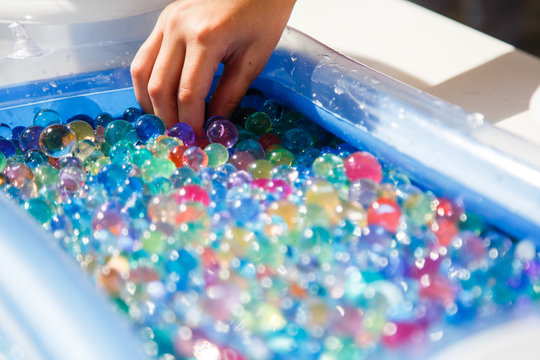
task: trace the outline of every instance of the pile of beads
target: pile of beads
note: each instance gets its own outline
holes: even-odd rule
[[[517,304],[537,302],[540,297],[540,260],[536,245],[530,240],[515,241],[483,224],[481,218],[468,212],[456,201],[421,190],[396,170],[384,166],[369,152],[359,151],[330,134],[300,114],[252,90],[232,118],[211,117],[206,124],[207,138],[197,138],[187,124],[176,124],[167,131],[161,119],[130,107],[120,119],[104,113],[94,119],[80,114],[64,122],[53,109],[37,112],[32,126],[24,128],[0,124],[0,188],[56,237],[61,245],[110,296],[117,308],[135,323],[147,353],[159,359],[364,359],[407,346],[419,346],[440,339],[441,326],[459,325],[497,314]]]

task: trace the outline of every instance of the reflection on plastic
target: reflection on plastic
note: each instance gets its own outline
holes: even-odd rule
[[[9,29],[12,33],[13,39],[14,52],[7,57],[14,59],[25,59],[27,58],[41,56],[43,53],[39,47],[28,35],[26,30],[22,24],[16,22],[9,24]]]

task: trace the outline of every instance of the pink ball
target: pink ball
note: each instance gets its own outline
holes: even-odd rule
[[[197,185],[193,184],[188,184],[179,188],[173,195],[177,202],[181,204],[188,202],[197,202],[201,203],[205,206],[208,207],[210,203],[210,197],[207,191],[201,187]]]
[[[376,183],[380,183],[382,179],[382,169],[381,165],[377,159],[371,154],[367,152],[355,152],[346,158],[344,165],[347,178],[351,181],[355,181],[361,179],[370,179],[376,182]]]
[[[255,159],[252,154],[246,151],[237,151],[229,158],[228,162],[233,165],[239,170],[246,170],[249,164],[256,160]]]

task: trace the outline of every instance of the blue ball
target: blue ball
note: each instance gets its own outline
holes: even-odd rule
[[[178,256],[170,260],[164,265],[166,269],[169,274],[173,273],[177,275],[177,279],[176,283],[177,287],[177,290],[185,290],[189,284],[190,272],[197,268],[198,264],[197,260],[191,253],[184,249],[182,249],[177,252]]]
[[[0,152],[2,152],[6,158],[8,158],[12,156],[16,153],[16,148],[14,144],[9,140],[5,139],[0,139]]]
[[[3,123],[0,123],[0,138],[9,139],[13,138],[12,137],[12,131],[11,127],[7,124]]]
[[[49,162],[48,156],[42,151],[37,149],[33,149],[28,151],[25,153],[25,161],[26,165],[30,168],[33,169],[43,164],[48,164]]]
[[[229,210],[236,221],[240,224],[244,224],[255,221],[257,219],[260,212],[260,207],[258,201],[254,199],[250,198],[238,198],[229,202]]]
[[[101,113],[96,117],[94,121],[96,126],[101,126],[105,128],[106,128],[108,124],[114,120],[113,116],[108,113]]]
[[[45,127],[49,125],[56,124],[60,124],[62,123],[62,119],[60,115],[55,111],[50,109],[43,109],[38,112],[34,117],[33,121],[33,125],[37,125]]]
[[[127,121],[132,123],[136,121],[143,113],[143,112],[141,109],[133,107],[131,107],[126,109],[123,115],[123,119]]]
[[[294,128],[287,131],[283,136],[282,141],[282,145],[288,150],[296,154],[301,154],[305,150],[313,146],[314,142],[313,138],[310,133],[304,130],[298,128]]]
[[[17,126],[12,129],[11,139],[17,142],[17,145],[20,140],[21,135],[26,128],[27,127],[21,126]]]
[[[165,125],[162,119],[154,115],[148,114],[144,114],[146,115],[139,116],[134,125],[140,140],[144,143],[151,139],[156,138],[161,135],[165,133],[166,129]]]
[[[113,163],[105,166],[100,170],[97,176],[99,182],[103,184],[108,193],[113,193],[126,181],[127,175],[121,165]]]

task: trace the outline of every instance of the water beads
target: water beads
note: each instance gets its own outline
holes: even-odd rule
[[[39,139],[42,131],[44,127],[37,125],[27,127],[21,134],[19,142],[21,151],[25,152],[31,149],[40,149]]]
[[[42,151],[49,156],[54,158],[58,158],[69,155],[76,141],[76,137],[73,131],[65,125],[59,124],[55,124],[46,127],[41,133],[39,139],[39,144]]]
[[[272,124],[271,118],[264,112],[256,112],[247,117],[245,124],[245,129],[249,131],[258,136],[262,136],[264,134],[269,132],[271,128]]]
[[[5,156],[3,157],[8,158],[16,154],[16,150],[17,150],[15,146],[10,140],[6,139],[0,139],[0,152]]]
[[[384,355],[385,350],[430,343],[430,334],[444,324],[457,324],[492,315],[517,303],[540,300],[539,251],[530,240],[517,243],[483,224],[480,218],[465,211],[459,202],[422,191],[396,170],[385,167],[370,153],[358,151],[334,138],[297,112],[252,91],[243,103],[250,106],[237,110],[231,121],[219,116],[209,120],[206,131],[208,139],[197,139],[187,124],[175,124],[166,134],[162,120],[152,115],[142,115],[138,108],[127,109],[121,121],[104,112],[90,122],[76,119],[66,124],[27,127],[20,135],[20,151],[6,138],[0,156],[0,188],[54,235],[65,248],[110,296],[118,308],[132,319],[149,354],[157,359],[203,358],[244,359],[363,359]]]
[[[3,123],[0,123],[0,139],[10,139],[12,136],[12,131],[11,127],[7,124]]]
[[[62,119],[60,115],[55,111],[51,109],[43,109],[36,113],[33,120],[33,125],[36,125],[44,127],[54,124],[60,124],[62,123]]]
[[[351,181],[362,179],[370,179],[377,183],[380,183],[382,178],[382,169],[380,164],[376,158],[371,154],[367,152],[356,152],[346,157],[344,164],[345,171],[347,178]]]
[[[192,146],[195,142],[195,134],[191,126],[185,123],[175,123],[169,130],[167,135],[178,138],[187,146]]]
[[[213,167],[218,167],[226,164],[229,158],[229,153],[227,149],[220,143],[212,143],[207,145],[204,149],[208,157],[208,166]]]
[[[231,148],[238,140],[238,131],[232,122],[226,119],[217,119],[208,125],[206,133],[208,140],[212,143],[217,142],[221,144],[227,148]]]
[[[122,140],[125,140],[133,144],[138,143],[139,139],[137,132],[134,126],[130,122],[123,120],[114,120],[107,125],[104,135],[105,140],[108,144],[113,145]]]

